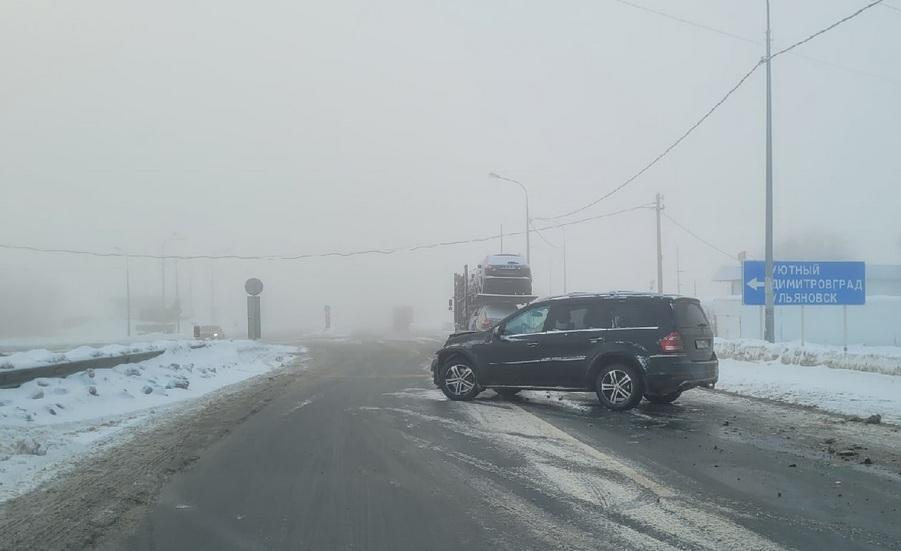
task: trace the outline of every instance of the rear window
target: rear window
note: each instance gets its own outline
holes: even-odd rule
[[[678,324],[683,327],[696,327],[710,324],[709,323],[704,312],[699,303],[693,301],[682,300],[675,302],[674,307]]]

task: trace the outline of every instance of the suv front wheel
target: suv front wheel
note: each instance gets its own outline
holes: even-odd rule
[[[442,367],[440,373],[440,388],[447,397],[452,400],[472,400],[481,390],[479,387],[476,373],[469,364],[465,360],[458,358],[450,358]]]
[[[604,366],[598,373],[595,385],[596,392],[600,402],[609,409],[616,411],[628,410],[638,405],[643,395],[643,384],[639,370],[632,366],[615,363]]]

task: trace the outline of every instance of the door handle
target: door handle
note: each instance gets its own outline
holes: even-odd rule
[[[595,337],[597,338],[593,338],[589,339],[589,343],[594,344],[605,342],[605,338],[603,337]]]
[[[529,342],[528,341],[527,346],[531,348],[538,347],[540,343],[536,342]]]

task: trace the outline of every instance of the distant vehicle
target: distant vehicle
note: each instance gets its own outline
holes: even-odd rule
[[[413,310],[412,306],[397,306],[393,308],[392,319],[392,327],[395,332],[408,333],[410,332],[410,328],[413,322]]]
[[[531,294],[531,270],[522,256],[511,254],[488,255],[472,273],[466,265],[461,273],[454,273],[454,295],[449,304],[449,309],[454,312],[454,322],[456,330],[462,331],[473,328],[473,321],[483,306],[495,306],[509,313],[517,307],[528,303],[537,298]]]
[[[225,334],[220,326],[212,325],[203,325],[201,326],[194,326],[194,338],[206,340],[216,340],[225,338]]]
[[[631,293],[573,294],[535,302],[510,315],[488,331],[457,333],[449,337],[432,362],[433,381],[450,400],[471,400],[484,389],[493,389],[499,394],[510,397],[524,389],[549,389],[573,391],[594,391],[603,405],[612,410],[625,410],[635,407],[643,397],[653,403],[672,403],[686,390],[700,386],[712,386],[718,381],[718,360],[713,348],[713,333],[698,300],[679,296]]]
[[[471,320],[469,329],[476,331],[486,331],[518,309],[517,305],[501,303],[503,304],[486,304],[477,308]]]
[[[532,279],[530,267],[522,256],[513,254],[496,254],[487,256],[479,266],[476,275],[477,280],[476,284],[480,294],[523,295],[530,295],[532,291]]]

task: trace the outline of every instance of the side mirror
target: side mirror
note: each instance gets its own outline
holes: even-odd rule
[[[501,325],[497,325],[492,329],[491,333],[495,339],[503,339],[502,332],[503,331]]]

